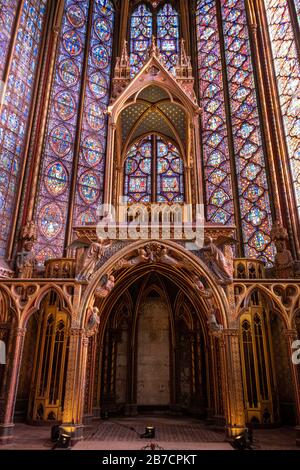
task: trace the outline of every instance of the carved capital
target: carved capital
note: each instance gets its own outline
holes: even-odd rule
[[[26,328],[17,327],[14,331],[14,335],[15,337],[19,337],[24,338],[26,333]]]
[[[229,329],[224,329],[223,332],[224,336],[227,337],[239,337],[240,332],[239,329],[235,328],[227,328]]]
[[[283,331],[284,337],[285,337],[287,341],[292,341],[296,340],[298,336],[297,331],[298,330],[292,329],[288,329]]]
[[[71,328],[69,332],[71,338],[72,337],[83,337],[85,334],[85,330],[81,328]]]

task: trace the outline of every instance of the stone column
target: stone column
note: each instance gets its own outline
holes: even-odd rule
[[[291,376],[293,384],[295,398],[296,418],[296,442],[297,446],[300,446],[300,369],[300,364],[294,364],[292,360],[292,355],[295,350],[294,350],[292,346],[294,341],[297,340],[297,331],[292,329],[290,330],[284,330],[284,334],[287,344],[288,351],[288,355],[290,359],[290,364]]]
[[[10,368],[7,384],[6,394],[3,408],[0,412],[0,444],[6,444],[12,441],[13,437],[13,431],[14,427],[13,418],[18,386],[22,357],[26,328],[16,328],[12,339],[14,347],[14,350],[11,364],[7,364]]]
[[[89,338],[87,357],[86,383],[85,390],[84,404],[84,408],[85,421],[90,418],[93,414],[93,404],[94,394],[95,374],[96,356],[97,342],[97,336],[93,336]]]
[[[243,432],[245,428],[245,418],[244,401],[242,379],[242,375],[239,346],[239,329],[225,329],[223,332],[224,343],[220,343],[223,360],[222,374],[226,373],[226,380],[224,376],[222,382],[225,380],[226,386],[226,396],[225,398],[227,406],[226,415],[226,425],[228,437],[233,438],[237,436]]]
[[[70,336],[69,357],[67,367],[66,392],[65,397],[62,429],[71,435],[72,445],[83,438],[83,408],[85,384],[87,359],[88,340],[85,335],[85,330],[80,328],[72,328],[70,331]]]
[[[127,39],[127,29],[129,18],[129,13],[130,1],[128,0],[122,0],[121,3],[120,21],[119,32],[119,36],[118,49],[117,53],[119,57],[120,56],[122,52],[122,48],[125,40]]]

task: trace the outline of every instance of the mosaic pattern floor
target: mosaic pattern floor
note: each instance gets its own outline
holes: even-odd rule
[[[156,427],[156,434],[155,439],[159,442],[192,442],[215,443],[224,442],[224,433],[218,433],[211,430],[202,424],[191,424],[174,422],[165,423],[157,419],[149,418],[148,420],[144,419],[139,422],[139,420],[112,420],[100,423],[96,430],[87,430],[85,434],[85,440],[92,441],[104,441],[108,442],[121,441],[126,442],[141,441],[140,435],[145,432],[145,426],[149,424]]]

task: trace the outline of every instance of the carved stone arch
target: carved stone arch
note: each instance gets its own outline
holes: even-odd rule
[[[183,140],[179,136],[176,125],[170,121],[169,114],[159,110],[168,123],[167,129],[172,127],[175,134],[176,145],[188,170],[185,176],[187,188],[185,198],[187,203],[202,203],[203,195],[199,188],[199,181],[201,181],[201,166],[199,158],[200,152],[199,127],[199,118],[200,110],[194,90],[189,59],[183,50],[181,68],[175,78],[165,67],[154,41],[149,50],[149,57],[146,63],[133,79],[129,78],[130,62],[126,44],[123,50],[122,58],[118,59],[113,84],[113,97],[108,110],[109,121],[108,126],[108,140],[109,144],[107,148],[105,179],[106,183],[104,199],[104,204],[111,204],[119,198],[122,194],[123,177],[122,170],[124,158],[130,140],[134,140],[132,133],[132,139],[127,134],[126,150],[122,142],[122,123],[120,118],[122,114],[128,107],[136,104],[141,93],[147,88],[152,86],[164,91],[167,96],[171,97],[170,102],[184,110],[185,119],[184,134],[186,143],[183,149]],[[156,130],[150,128],[144,131],[150,134]],[[141,110],[141,114],[149,112],[150,108]],[[141,116],[134,120],[140,121]],[[197,190],[192,192],[192,187]]]
[[[291,329],[296,329],[298,333],[298,330],[300,335],[300,307],[298,308],[296,308],[293,313],[291,319]]]
[[[20,318],[20,312],[10,290],[7,286],[1,284],[0,289],[0,323],[14,322],[18,325]]]
[[[31,316],[34,312],[38,311],[40,307],[42,302],[51,291],[56,293],[61,301],[62,311],[66,312],[72,322],[73,310],[69,300],[65,295],[62,289],[57,285],[52,284],[44,286],[38,291],[36,295],[31,301],[24,311],[22,315],[21,321],[22,327],[26,328],[26,326]]]
[[[224,291],[220,286],[216,284],[215,280],[203,262],[191,252],[187,252],[183,247],[171,241],[157,241],[162,247],[173,250],[182,260],[182,262],[187,264],[192,269],[196,276],[205,279],[207,286],[211,291],[216,306],[220,312],[220,319],[225,329],[230,321],[229,314],[230,310],[227,297]],[[85,324],[86,311],[88,307],[93,307],[95,299],[94,295],[97,287],[103,276],[114,272],[120,260],[134,255],[138,249],[145,246],[145,241],[137,241],[119,251],[108,260],[92,277],[82,298],[81,307],[82,317],[80,320],[81,325]],[[190,286],[195,296],[199,297],[193,280],[189,272],[176,269],[167,269],[167,267],[161,264],[159,268],[168,273],[172,279],[172,275],[178,284],[183,282]],[[133,274],[139,271],[139,267],[133,268],[123,270],[118,273],[115,287],[112,292],[105,300],[105,304],[107,307],[112,295],[116,289],[124,289],[126,281]],[[158,264],[152,263],[152,269],[157,269]],[[149,268],[150,265],[144,264],[140,269]],[[145,275],[143,271],[139,276]],[[101,305],[103,306],[104,300]]]
[[[178,319],[182,319],[186,324],[189,330],[192,330],[193,326],[193,319],[191,314],[185,303],[185,297],[183,293],[184,292],[179,292],[176,299],[175,304],[175,318]],[[180,309],[184,309],[184,313],[182,316],[180,313]]]
[[[260,293],[263,297],[269,304],[271,306],[279,313],[288,329],[290,324],[290,319],[287,314],[286,310],[282,304],[280,303],[279,298],[274,295],[270,290],[261,284],[255,284],[245,291],[244,296],[240,299],[236,309],[236,320],[238,320],[241,316],[248,308],[251,300],[251,296],[256,293]]]
[[[135,137],[131,141],[131,138],[136,128],[135,125],[131,133],[128,138],[123,147],[121,157],[121,163],[124,164],[126,160],[129,151],[132,146],[146,138],[148,135],[152,135],[154,134],[160,137],[165,141],[170,142],[179,150],[181,158],[186,165],[187,163],[187,157],[183,142],[182,142],[180,137],[174,128],[174,133],[175,139],[170,136],[156,130],[156,131],[151,132],[151,130],[144,133]],[[143,121],[137,121],[137,127]],[[173,124],[172,126],[168,124],[173,131]]]
[[[124,311],[125,309],[127,312],[127,314],[133,310],[132,299],[130,294],[127,289],[122,295],[121,299],[119,299],[119,302],[118,309],[114,317],[113,322],[113,327],[116,328],[121,324],[123,320],[129,321],[129,317],[125,318]]]

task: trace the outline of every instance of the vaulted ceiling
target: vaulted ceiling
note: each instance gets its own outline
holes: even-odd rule
[[[125,108],[121,115],[122,137],[122,145],[127,148],[133,143],[145,134],[158,133],[163,135],[179,144],[179,146],[184,147],[186,140],[186,115],[184,111],[179,105],[172,101],[169,96],[162,88],[152,85],[142,91],[134,102]]]

